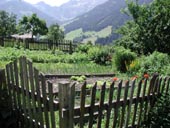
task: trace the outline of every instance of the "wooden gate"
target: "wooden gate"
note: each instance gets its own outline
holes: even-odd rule
[[[27,127],[34,128],[32,127],[39,128],[37,127],[46,128],[55,127],[55,118],[53,104],[53,93],[52,84],[49,82],[47,83],[43,74],[39,72],[36,68],[33,68],[32,62],[28,60],[24,57],[20,57],[19,59],[6,65],[6,67],[7,83],[10,97],[11,97],[12,105],[13,110],[18,112],[21,127]]]

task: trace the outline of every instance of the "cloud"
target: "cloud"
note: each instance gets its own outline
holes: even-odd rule
[[[62,4],[67,2],[71,0],[23,0],[25,1],[32,4],[35,4],[41,1],[45,2],[45,3],[50,5],[53,6],[58,6],[62,5]]]

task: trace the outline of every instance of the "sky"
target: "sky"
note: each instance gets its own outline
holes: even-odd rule
[[[35,4],[41,1],[42,1],[52,6],[59,6],[69,1],[70,0],[23,0],[25,1],[32,4]]]

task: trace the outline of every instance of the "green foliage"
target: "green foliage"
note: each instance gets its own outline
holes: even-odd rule
[[[11,14],[7,12],[3,11],[0,11],[0,38],[2,36],[3,37],[12,35],[15,31],[16,33],[16,14],[15,16],[12,12]]]
[[[146,54],[154,52],[156,50],[160,52],[166,53],[170,53],[169,51],[170,47],[170,32],[169,34],[170,28],[170,18],[169,20],[170,14],[170,10],[169,6],[170,2],[169,0],[155,0],[150,4],[146,5],[142,5],[138,4],[137,0],[136,1],[136,2],[131,1],[127,1],[128,9],[129,13],[128,11],[127,13],[132,16],[133,20],[127,23],[117,31],[119,34],[124,35],[117,42],[122,45],[133,50],[139,52],[137,53],[142,53]]]
[[[158,52],[155,51],[154,53],[146,57],[142,57],[140,62],[141,64],[140,68],[140,72],[147,72],[151,74],[157,72],[161,74],[165,74],[168,73],[166,70],[170,63],[169,58],[170,57],[166,54]]]
[[[32,14],[31,16],[23,16],[21,20],[19,22],[18,28],[20,33],[29,33],[31,32],[32,34],[32,38],[33,36],[34,35],[40,34],[42,35],[46,34],[48,30],[46,24],[46,22],[45,21],[38,18],[36,14]]]
[[[148,117],[148,119],[143,123],[142,127],[145,128],[166,128],[170,127],[170,97],[169,93],[168,95],[163,94],[158,100],[155,105],[150,111]]]
[[[128,49],[126,49],[122,47],[118,47],[114,49],[116,50],[115,53],[115,64],[118,71],[123,72],[127,72],[128,68],[129,68],[131,63],[136,59],[137,55],[133,52],[132,52]]]
[[[64,39],[64,33],[58,24],[54,24],[49,27],[47,37],[48,35],[48,39],[55,41],[62,40]]]
[[[86,76],[82,75],[83,76],[71,76],[71,78],[69,79],[80,82],[81,83],[85,81],[86,80]]]
[[[88,51],[92,46],[93,45],[89,43],[87,44],[82,44],[78,45],[78,47],[76,49],[77,52],[87,53]]]
[[[88,51],[88,55],[90,60],[98,64],[102,64],[105,65],[110,64],[112,59],[111,56],[110,49],[107,47],[101,47],[103,48],[99,47],[95,46],[96,47],[91,47]]]

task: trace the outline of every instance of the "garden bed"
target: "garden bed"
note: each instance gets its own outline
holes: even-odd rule
[[[71,83],[72,85],[72,83],[76,83],[76,90],[80,90],[80,89],[84,82],[88,83],[87,84],[87,87],[93,86],[95,83],[96,81],[98,85],[99,86],[103,85],[104,82],[108,82],[106,83],[108,87],[112,82],[113,80],[113,76],[114,78],[115,74],[90,74],[92,75],[88,74],[86,75],[84,76],[86,76],[86,80],[85,80],[81,82],[75,81],[76,80],[71,80],[71,77],[74,76],[82,76],[80,75],[45,75],[46,79],[51,81],[53,84],[54,93],[57,92],[58,92],[58,84],[63,81],[67,81]]]

